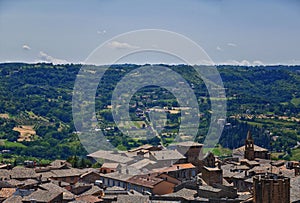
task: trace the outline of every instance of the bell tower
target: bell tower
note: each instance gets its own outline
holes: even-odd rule
[[[248,131],[246,140],[245,141],[245,147],[244,158],[250,160],[254,160],[255,156],[254,155],[254,141],[253,139],[250,131]]]

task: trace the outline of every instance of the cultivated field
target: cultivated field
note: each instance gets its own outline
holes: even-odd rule
[[[31,141],[33,140],[35,135],[36,135],[36,131],[33,128],[33,126],[23,125],[22,126],[14,127],[13,130],[16,131],[20,133],[20,136],[17,141],[19,142],[24,141]]]

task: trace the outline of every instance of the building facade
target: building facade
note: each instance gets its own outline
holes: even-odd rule
[[[266,175],[253,177],[254,203],[289,203],[290,201],[290,178],[285,177],[276,175],[274,174],[268,174]]]

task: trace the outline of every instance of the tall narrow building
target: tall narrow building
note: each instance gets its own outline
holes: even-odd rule
[[[285,177],[274,174],[267,174],[265,175],[255,176],[253,179],[253,186],[254,194],[253,199],[254,197],[254,203],[289,203],[290,201],[290,178]]]
[[[245,147],[244,158],[250,160],[254,160],[255,158],[254,145],[254,141],[253,139],[250,131],[248,131],[246,140],[245,141]]]

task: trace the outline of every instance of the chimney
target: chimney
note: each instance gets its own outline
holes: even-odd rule
[[[220,160],[217,164],[218,168],[221,169],[221,163]]]

